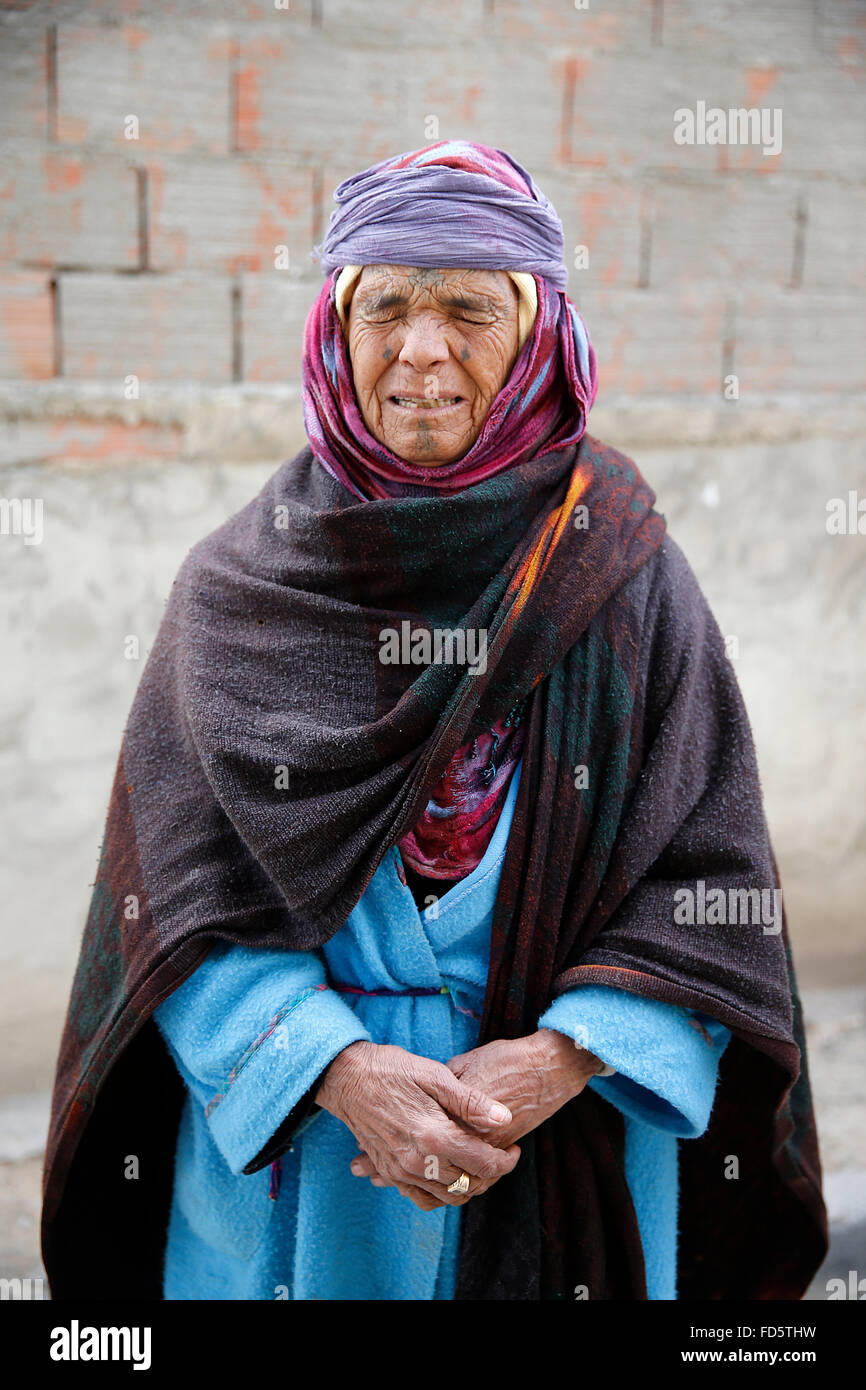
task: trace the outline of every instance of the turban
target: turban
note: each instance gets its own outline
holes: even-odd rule
[[[335,191],[336,204],[323,242],[314,249],[327,278],[305,324],[303,360],[304,421],[313,453],[330,474],[363,499],[459,491],[518,463],[573,445],[582,437],[597,387],[596,358],[580,315],[566,293],[563,231],[556,211],[525,169],[504,152],[467,141],[450,141],[387,159],[342,182]],[[509,376],[492,403],[477,439],[462,458],[441,465],[419,464],[400,458],[369,433],[356,397],[345,331],[347,302],[361,267],[367,264],[399,264],[424,267],[496,269],[510,273],[519,291],[519,350]]]
[[[555,209],[524,168],[503,151],[464,141],[451,141],[388,159],[342,182],[335,191],[336,209],[332,212],[326,236],[317,250],[324,273],[349,264],[403,264],[417,266],[529,271],[544,276],[557,291],[567,290],[563,229]]]

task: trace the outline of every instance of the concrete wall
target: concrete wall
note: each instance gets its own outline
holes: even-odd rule
[[[600,357],[600,391],[591,431],[635,456],[704,585],[724,632],[738,639],[737,668],[751,713],[802,976],[826,986],[863,977],[866,800],[864,796],[866,535],[828,535],[827,500],[866,492],[864,377],[866,154],[862,118],[866,6],[849,0],[653,0],[528,3],[524,0],[292,0],[288,8],[228,0],[0,3],[0,497],[43,500],[43,543],[0,534],[4,692],[0,718],[1,1088],[36,1092],[49,1082],[125,714],[175,570],[190,544],[245,502],[303,439],[298,393],[301,324],[322,279],[308,252],[324,231],[335,182],[381,157],[443,138],[465,135],[510,150],[554,200],[565,226],[572,285]],[[782,111],[782,148],[674,143],[674,112],[697,104]],[[139,661],[123,655],[129,634],[140,639]]]

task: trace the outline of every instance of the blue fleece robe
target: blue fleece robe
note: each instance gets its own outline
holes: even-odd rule
[[[317,952],[260,951],[220,942],[186,981],[156,1009],[155,1018],[188,1090],[178,1133],[164,1272],[164,1298],[172,1300],[250,1299],[451,1300],[456,1286],[461,1207],[446,1207],[424,1214],[392,1188],[380,1189],[349,1171],[358,1146],[348,1128],[325,1111],[315,1111],[296,1130],[292,1148],[283,1157],[279,1196],[269,1200],[269,1170],[242,1174],[334,1056],[357,1039],[393,1044],[441,1062],[476,1045],[487,976],[492,913],[521,771],[518,763],[494,834],[479,866],[421,913],[399,876],[396,847],[384,858],[344,926]],[[552,1002],[537,1025],[561,1031],[616,1068],[616,1075],[587,1083],[625,1115],[625,1165],[643,1246],[650,1299],[676,1298],[678,1142],[701,1134],[709,1122],[720,1057],[731,1035],[715,1020],[609,986],[579,986]],[[342,994],[328,982],[370,989],[432,988],[448,992],[412,997]]]

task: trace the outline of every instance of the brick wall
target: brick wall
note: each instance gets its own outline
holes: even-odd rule
[[[866,143],[862,110],[866,7],[858,0],[590,0],[582,10],[571,0],[291,0],[114,1],[0,0],[2,183],[0,187],[0,379],[102,381],[109,388],[134,375],[143,397],[153,384],[287,384],[298,380],[301,325],[321,278],[308,252],[323,231],[336,181],[376,159],[441,138],[464,135],[506,148],[530,168],[563,217],[570,264],[583,245],[588,263],[571,270],[570,291],[586,316],[601,362],[601,400],[639,396],[720,398],[725,377],[737,375],[741,400],[790,393],[824,396],[861,390],[866,282]],[[674,112],[697,104],[782,110],[782,148],[775,154],[753,145],[675,143]]]

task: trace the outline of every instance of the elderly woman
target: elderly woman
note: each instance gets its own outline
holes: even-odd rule
[[[826,1227],[799,1007],[749,727],[717,624],[634,463],[584,433],[596,386],[596,358],[566,288],[560,220],[529,174],[500,150],[452,141],[386,161],[343,183],[320,254],[327,280],[307,320],[304,345],[305,448],[236,516],[194,548],[180,571],[125,732],[91,909],[61,1050],[46,1170],[43,1248],[54,1297],[117,1293],[174,1299],[635,1299],[800,1297],[825,1251]]]

